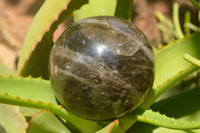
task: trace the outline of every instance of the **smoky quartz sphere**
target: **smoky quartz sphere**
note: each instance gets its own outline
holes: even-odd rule
[[[94,120],[108,120],[121,117],[138,107],[145,99],[152,86],[154,75],[154,55],[148,40],[142,32],[137,27],[125,20],[119,18],[108,16],[103,16],[99,17],[93,17],[82,20],[73,24],[65,30],[56,42],[50,53],[50,80],[56,96],[58,100],[66,109],[83,118]]]

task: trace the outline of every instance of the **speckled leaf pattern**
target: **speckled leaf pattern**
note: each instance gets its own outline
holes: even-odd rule
[[[4,104],[0,104],[0,124],[5,131],[9,133],[26,133],[26,130],[28,125],[22,113],[21,112],[19,107],[17,106],[8,105]]]
[[[74,16],[75,21],[77,21],[88,17],[97,16],[106,16],[104,15],[109,16],[107,15],[112,16],[114,16],[116,5],[116,1],[114,0],[89,0],[89,4],[87,4],[83,6],[79,10],[75,11]]]
[[[58,1],[52,0],[46,0],[36,15],[29,30],[25,39],[22,51],[22,53],[19,60],[18,69],[18,74],[25,76],[27,76],[31,75],[34,77],[42,76],[43,78],[48,79],[48,61],[50,49],[52,48],[53,44],[53,34],[59,24],[64,21],[67,17],[71,15],[73,11],[79,8],[84,4],[87,3],[87,0],[56,0]]]
[[[67,128],[61,121],[62,120],[60,120],[50,112],[48,111],[43,111],[38,113],[32,118],[32,119],[29,126],[27,131],[29,131],[26,133],[41,133],[39,132],[44,133],[70,133],[72,132],[68,129]]]

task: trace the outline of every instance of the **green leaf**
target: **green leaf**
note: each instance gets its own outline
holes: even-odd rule
[[[195,121],[199,121],[200,119],[200,110],[199,112],[200,106],[200,102],[199,104],[200,98],[199,96],[200,92],[200,87],[195,87],[197,88],[192,89],[176,95],[170,97],[157,102],[152,105],[151,107],[154,111],[158,111],[162,113],[163,114],[165,114],[170,117],[175,117],[176,119],[178,118],[185,121],[191,121],[191,120]],[[169,129],[161,127],[157,127],[152,125],[138,122],[136,122],[130,130],[135,132],[136,133],[150,133],[148,132],[157,133],[186,133],[190,132],[195,133],[199,133],[200,131],[200,129],[192,130],[177,130]],[[175,89],[179,89],[181,88],[177,88]]]
[[[186,54],[184,55],[184,59],[185,59],[194,65],[198,66],[199,68],[200,66],[200,60],[197,59],[188,54]]]
[[[110,129],[109,133],[124,133],[122,132],[124,131],[120,130],[119,125],[119,121],[117,120],[116,119]]]
[[[175,95],[166,99],[164,99],[158,102],[154,103],[151,107],[154,111],[158,110],[162,113],[164,113],[168,116],[177,118],[181,118],[181,119],[186,121],[197,120],[199,121],[200,119],[200,102],[199,104],[200,98],[199,96],[200,92],[200,87],[196,87],[196,88],[187,91],[177,95]],[[174,133],[178,132],[176,133],[188,133],[187,131],[181,130],[180,131],[170,129],[162,128],[156,128],[155,131],[156,131],[155,133],[161,132],[166,133],[170,132]],[[191,130],[192,133],[199,133],[200,131],[200,129],[196,129],[198,130]]]
[[[114,0],[89,0],[89,4],[87,4],[83,6],[82,6],[80,10],[75,11],[74,16],[75,21],[77,21],[88,17],[97,16],[114,16],[115,9],[116,5],[116,1]]]
[[[200,109],[200,96],[199,98],[200,92],[200,87],[197,87],[195,88],[182,93],[170,97],[159,101],[155,103],[151,106],[151,109],[155,111],[158,111],[165,114],[170,117],[181,118],[186,116],[190,116],[195,113],[195,117],[191,117],[188,119],[184,119],[187,120],[200,120],[200,114],[196,115],[196,111],[197,113]]]
[[[84,132],[89,132],[87,131],[93,132],[100,129],[103,125],[99,125],[99,123],[95,121],[92,121],[81,118],[71,113],[66,111],[66,109],[61,106],[58,106],[52,89],[51,88],[49,81],[44,80],[40,78],[36,79],[31,77],[27,78],[0,77],[0,103],[3,103],[17,105],[25,107],[48,109],[52,111],[54,113],[62,117],[79,129]],[[79,122],[82,124],[77,124]]]
[[[143,112],[142,112],[141,116],[139,113],[137,116],[137,121],[148,123],[158,126],[163,127],[167,127],[165,128],[184,130],[196,129],[200,128],[200,121],[188,121],[180,120],[168,117],[165,115],[163,115],[158,112],[154,112],[151,110],[147,110]]]
[[[173,86],[178,81],[187,75],[199,69],[195,66],[191,65],[189,62],[185,61],[183,57],[186,52],[196,58],[200,58],[200,44],[199,46],[200,38],[200,34],[198,31],[197,33],[187,36],[182,39],[175,41],[158,51],[155,55],[155,78],[153,88],[149,95],[145,101],[140,107],[146,109],[153,104],[154,101],[162,94],[167,90]],[[126,116],[119,119],[119,127],[125,131],[132,125],[137,121],[132,117],[135,117],[137,112],[133,111],[131,114]]]
[[[192,34],[191,33],[191,32],[188,26],[188,25],[191,21],[191,14],[188,10],[185,14],[184,23],[183,27],[184,25],[184,31],[186,35]]]
[[[0,76],[0,93],[2,93],[6,92],[11,95],[14,96],[20,96],[21,98],[34,100],[39,101],[47,102],[48,103],[52,103],[56,104],[56,100],[54,94],[54,93],[50,85],[49,81],[44,80],[40,78],[35,78],[27,77],[29,78],[17,77],[6,77]],[[22,108],[22,112],[23,112],[25,116],[29,117],[34,114],[37,110],[36,109],[28,108]]]
[[[11,95],[14,96],[20,96],[21,98],[35,100],[35,101],[39,101],[56,104],[56,101],[54,93],[50,85],[50,82],[46,80],[44,80],[40,78],[35,78],[27,77],[29,78],[11,77],[4,77],[0,76],[0,92],[2,93],[6,92]]]
[[[72,113],[67,111],[65,108],[60,105],[49,103],[47,103],[39,101],[32,101],[34,100],[20,98],[19,96],[12,96],[6,93],[0,93],[0,102],[2,103],[16,105],[24,107],[29,107],[33,108],[46,109],[50,110],[51,112],[61,117],[67,121],[68,122],[74,125],[74,127],[78,128],[81,132],[90,133],[90,132],[92,133],[98,130],[104,126],[104,124],[96,121],[87,120],[77,116]],[[78,123],[80,124],[77,124]]]
[[[42,76],[43,78],[47,79],[49,78],[48,73],[48,61],[50,51],[53,45],[53,34],[57,28],[58,25],[65,20],[65,18],[71,15],[73,11],[79,8],[84,4],[87,3],[87,0],[56,0],[58,1],[52,0],[46,0],[36,15],[30,28],[26,36],[23,47],[21,56],[20,57],[18,67],[18,74],[25,76],[27,76],[31,75],[34,77]]]
[[[115,16],[118,17],[123,18],[127,20],[131,21],[132,16],[133,2],[135,0],[117,0],[117,4],[115,12]]]
[[[181,28],[179,17],[179,4],[175,2],[173,5],[173,19],[176,32],[176,34],[175,34],[177,38],[183,38],[184,36],[184,35]]]
[[[178,81],[189,74],[199,69],[185,60],[184,59],[185,52],[196,58],[200,58],[200,47],[199,43],[200,39],[200,33],[198,32],[197,32],[191,35],[187,36],[186,36],[182,39],[173,42],[165,47],[161,49],[156,53],[155,60],[155,78],[152,91],[142,106],[142,108],[147,108],[161,95],[167,90],[170,88]]]
[[[2,104],[0,104],[0,124],[4,129],[5,130],[7,131],[5,132],[14,133],[26,133],[26,129],[28,125],[26,122],[26,121],[24,117],[19,108],[20,107],[8,105]]]
[[[38,132],[45,133],[70,133],[72,132],[68,130],[70,129],[67,129],[61,121],[62,120],[60,120],[50,112],[48,111],[43,111],[41,112],[36,114],[32,119],[28,128],[28,133],[40,133]]]
[[[199,133],[200,131],[200,129],[192,130],[187,131],[189,130],[175,130],[161,127],[154,129],[153,133]]]
[[[133,127],[132,126],[129,130],[129,132],[140,133],[199,133],[200,131],[200,129],[190,130],[177,130],[160,127],[158,127],[145,123],[138,122],[134,124]]]

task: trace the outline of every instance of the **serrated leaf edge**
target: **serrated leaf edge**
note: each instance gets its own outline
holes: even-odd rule
[[[148,111],[147,109],[144,113],[140,114],[137,114],[137,121],[148,123],[154,125],[163,127],[172,129],[187,130],[197,129],[200,128],[200,121],[186,121],[178,119],[176,119],[169,117],[164,114],[160,114],[157,110],[157,112],[155,112],[150,109]]]
[[[72,1],[70,0],[69,0],[64,8],[61,8],[60,6],[60,11],[58,13],[57,17],[51,21],[49,25],[46,29],[47,30],[44,30],[40,37],[36,42],[35,40],[35,45],[31,46],[32,47],[29,53],[28,55],[27,53],[27,56],[23,58],[21,56],[19,61],[20,62],[20,60],[24,60],[23,63],[24,64],[19,63],[18,67],[17,68],[17,73],[18,75],[22,72],[23,68],[31,55],[36,48],[38,43],[41,42],[42,39],[45,34],[49,31],[50,31],[51,26],[56,22],[57,22],[60,15],[63,11],[67,10],[68,4]],[[47,4],[45,3],[44,3],[43,6],[44,4],[44,9]],[[36,21],[37,18],[35,17],[33,21]],[[23,49],[26,49],[23,47],[22,51],[23,53]],[[29,27],[31,28],[33,24],[32,23],[31,27]],[[30,29],[29,30],[28,33],[30,32]],[[26,40],[27,39],[25,39],[24,44]],[[43,5],[41,8],[42,10]],[[44,1],[47,2],[49,1]]]
[[[47,103],[39,101],[34,101],[30,99],[25,99],[21,98],[18,96],[14,96],[10,95],[6,92],[2,93],[0,93],[0,97],[1,103],[8,104],[16,105],[21,106],[34,108],[41,109],[48,109],[52,112],[65,118],[68,117],[68,113],[62,105],[58,105],[50,103]]]
[[[54,104],[50,103],[47,103],[39,101],[34,101],[30,99],[25,99],[21,98],[18,96],[14,96],[10,95],[6,92],[2,93],[0,93],[0,103],[16,105],[26,107],[28,107],[40,109],[44,109],[48,110],[57,115],[63,118],[67,121],[73,124],[79,129],[82,131],[87,132],[85,131],[88,130],[90,128],[90,130],[95,131],[100,129],[104,126],[98,124],[98,122],[96,121],[87,120],[79,117],[69,112],[61,105]],[[78,124],[77,126],[77,121],[81,122],[83,124]],[[88,129],[85,127],[90,125],[90,127],[88,127]]]
[[[116,119],[113,124],[110,128],[108,132],[108,133],[112,133],[112,128],[116,126],[119,126],[119,120]]]

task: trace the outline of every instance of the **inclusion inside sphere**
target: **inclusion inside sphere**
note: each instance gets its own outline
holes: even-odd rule
[[[56,96],[59,101],[70,111],[77,115],[87,119],[96,120],[107,120],[117,118],[123,116],[138,107],[145,99],[152,86],[154,77],[154,56],[148,40],[142,32],[137,27],[125,20],[119,18],[108,16],[101,16],[97,17],[93,17],[81,20],[73,24],[65,30],[56,42],[50,53],[50,80]]]

